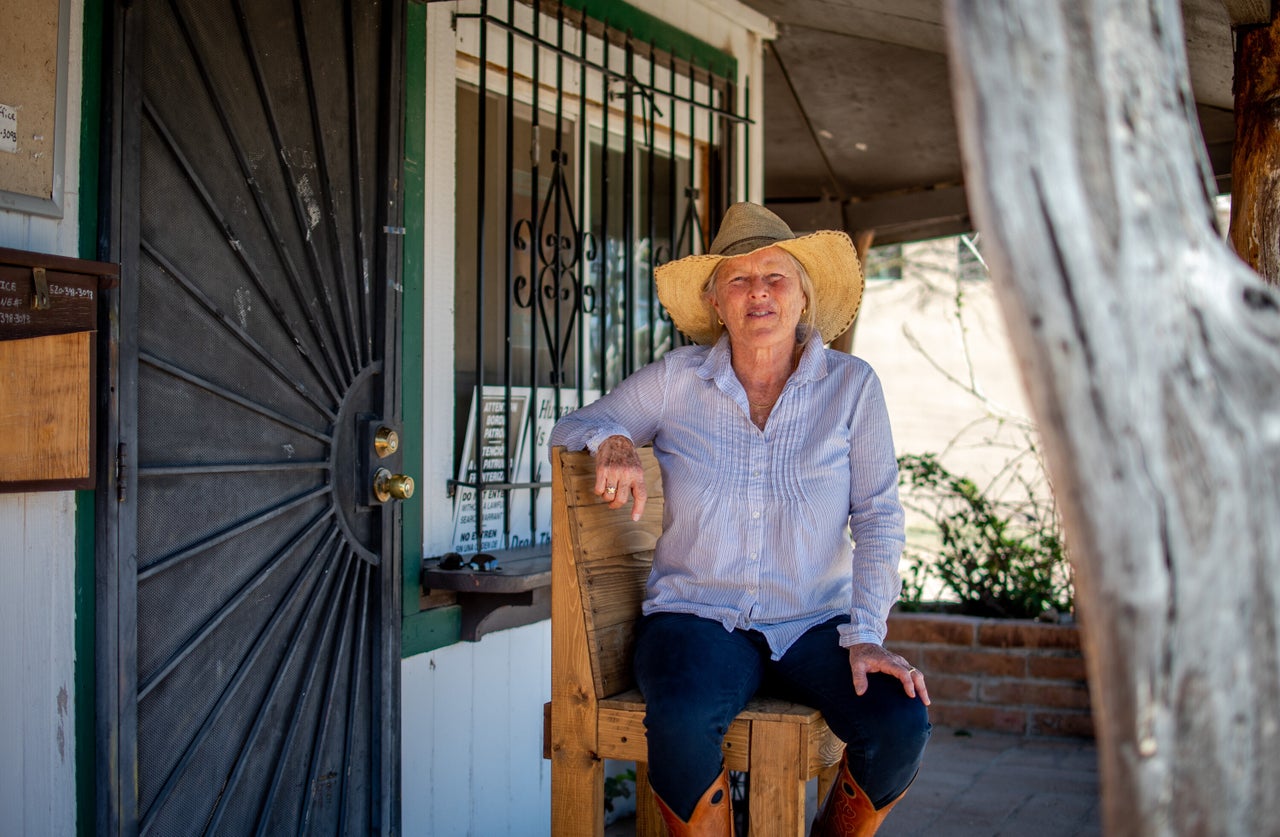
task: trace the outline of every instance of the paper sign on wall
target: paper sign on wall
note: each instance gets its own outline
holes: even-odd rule
[[[16,153],[18,149],[17,138],[17,110],[9,105],[0,104],[0,151]]]

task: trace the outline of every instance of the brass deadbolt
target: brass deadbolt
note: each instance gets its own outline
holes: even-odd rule
[[[379,458],[384,458],[397,452],[399,445],[399,437],[397,432],[389,427],[383,426],[378,429],[375,437],[374,444],[376,453]]]
[[[386,502],[391,499],[407,500],[413,496],[415,487],[413,478],[403,474],[392,474],[387,468],[379,468],[374,476],[373,489],[375,496],[379,502]]]

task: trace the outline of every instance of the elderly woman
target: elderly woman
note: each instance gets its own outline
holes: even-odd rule
[[[897,568],[904,537],[894,452],[881,385],[865,361],[823,347],[852,323],[862,295],[862,274],[849,236],[832,230],[796,237],[782,220],[761,206],[743,203],[729,208],[709,254],[686,257],[656,269],[657,294],[678,328],[696,343],[641,369],[600,400],[561,419],[550,444],[592,451],[597,463],[596,493],[615,510],[631,503],[638,520],[647,497],[636,445],[653,444],[665,487],[664,531],[657,544],[636,639],[634,670],[647,704],[648,776],[672,835],[732,834],[728,784],[720,747],[731,721],[758,690],[816,707],[847,746],[839,776],[814,825],[814,835],[871,835],[917,773],[930,729],[924,675],[883,646],[887,615],[901,588]]]

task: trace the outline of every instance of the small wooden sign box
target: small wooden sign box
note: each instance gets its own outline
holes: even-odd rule
[[[0,248],[0,492],[77,489],[94,487],[96,351],[99,291],[118,282],[119,269],[116,265]]]

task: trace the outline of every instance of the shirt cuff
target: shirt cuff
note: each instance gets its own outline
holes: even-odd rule
[[[839,636],[839,646],[846,648],[859,644],[867,643],[877,645],[883,645],[883,638],[877,635],[875,631],[865,628],[857,627],[851,624],[837,625]]]

